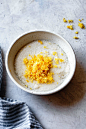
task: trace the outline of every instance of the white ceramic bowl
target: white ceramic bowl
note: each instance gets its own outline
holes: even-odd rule
[[[35,31],[33,32],[27,33],[21,36],[14,41],[9,48],[9,49],[6,55],[6,59],[5,61],[6,67],[8,74],[14,83],[19,87],[25,91],[26,91],[33,94],[42,95],[46,95],[54,93],[62,89],[63,88],[69,83],[73,76],[75,71],[76,65],[76,61],[74,53],[71,47],[67,41],[59,35],[54,34],[49,32],[41,31]],[[58,43],[59,46],[63,49],[67,56],[70,64],[70,70],[69,74],[66,78],[63,83],[56,88],[50,91],[42,92],[36,92],[32,90],[30,90],[24,87],[20,81],[18,79],[15,74],[14,69],[14,59],[18,51],[24,46],[28,43],[33,41],[34,40],[43,40],[41,39],[52,41],[50,42]]]

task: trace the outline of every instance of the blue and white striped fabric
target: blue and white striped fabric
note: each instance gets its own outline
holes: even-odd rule
[[[0,90],[1,88],[2,76],[3,68],[2,59],[1,50],[1,46],[0,48]]]
[[[27,104],[23,102],[18,102],[18,101],[7,98],[1,98],[0,96],[0,129],[43,129],[39,122],[36,119],[33,114],[30,110]],[[2,73],[2,62],[1,51],[1,47],[0,50],[0,85],[1,87]]]
[[[36,119],[33,114],[30,110],[27,104],[26,103],[14,101],[10,99],[6,98],[0,98],[0,129],[43,129],[39,123]]]

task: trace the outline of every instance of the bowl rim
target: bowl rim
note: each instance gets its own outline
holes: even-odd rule
[[[14,83],[15,84],[20,88],[25,91],[32,94],[39,95],[47,95],[55,93],[61,90],[65,87],[66,87],[73,77],[74,73],[75,73],[76,65],[76,60],[74,51],[72,47],[68,42],[68,41],[63,38],[63,37],[58,34],[54,33],[55,32],[44,31],[38,30],[40,31],[32,31],[24,33],[16,38],[11,44],[8,49],[6,55],[5,60],[5,64],[7,72],[9,76]],[[66,42],[66,43],[71,49],[73,53],[74,59],[74,65],[75,63],[73,71],[69,79],[66,83],[66,84],[61,87],[59,85],[57,90],[57,88],[56,88],[49,91],[39,92],[34,91],[32,90],[28,90],[24,87],[17,83],[13,77],[12,76],[9,69],[8,64],[8,59],[9,53],[12,47],[16,42],[18,40],[24,36],[31,33],[37,33],[38,32],[42,33],[41,32],[52,34],[59,37],[65,42]]]

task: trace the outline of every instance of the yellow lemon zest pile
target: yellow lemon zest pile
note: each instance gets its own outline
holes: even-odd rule
[[[67,28],[73,30],[73,25],[69,25],[68,27],[67,25]]]
[[[64,18],[63,17],[63,22],[67,22],[68,21]]]
[[[37,41],[41,44],[42,44],[44,43],[40,40]]]
[[[81,29],[85,29],[85,27],[83,23],[78,23],[78,25]]]
[[[39,54],[36,56],[37,55],[31,56],[31,59],[27,60],[29,59],[25,58],[23,60],[24,65],[25,63],[26,68],[24,76],[27,80],[29,78],[31,81],[32,83],[34,80],[37,81],[37,83],[45,83],[49,84],[53,82],[54,82],[53,77],[52,78],[53,73],[49,71],[51,70],[50,69],[53,67],[52,63],[52,59],[50,55],[50,57],[46,56],[44,56]]]

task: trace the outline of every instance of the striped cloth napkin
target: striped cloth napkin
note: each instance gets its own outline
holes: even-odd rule
[[[4,98],[0,97],[0,129],[43,129],[43,128],[40,124],[36,119],[26,103],[22,102],[18,102],[18,101],[7,98]],[[0,89],[1,89],[2,73],[3,72],[2,63],[1,48],[0,49]]]

